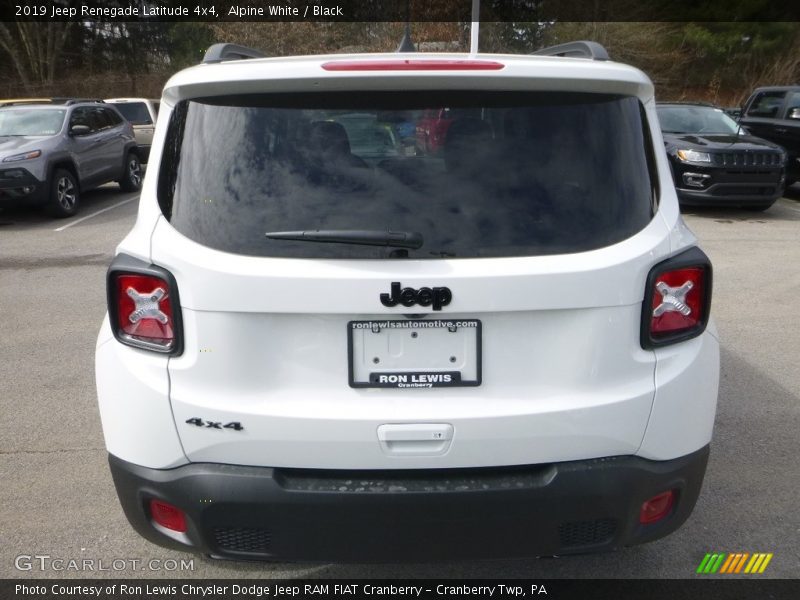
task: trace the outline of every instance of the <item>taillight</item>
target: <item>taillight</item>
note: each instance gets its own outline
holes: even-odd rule
[[[173,277],[165,270],[121,254],[110,267],[107,280],[109,317],[116,338],[121,342],[136,347],[162,353],[176,354],[180,352],[180,312],[177,297],[177,288]]]
[[[641,344],[643,348],[652,348],[682,341],[698,336],[704,331],[708,321],[710,308],[712,277],[711,265],[707,256],[697,248],[693,248],[683,253],[663,262],[653,268],[647,278],[642,317]]]

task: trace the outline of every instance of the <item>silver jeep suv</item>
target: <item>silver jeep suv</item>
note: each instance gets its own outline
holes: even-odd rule
[[[112,104],[123,116],[127,120],[132,124],[134,133],[139,150],[139,155],[142,162],[147,164],[152,142],[160,101],[143,98],[114,98],[105,100],[105,102]]]
[[[67,100],[62,104],[30,104],[0,108],[0,207],[13,206],[44,206],[55,217],[70,217],[79,210],[81,192],[115,180],[123,191],[131,192],[140,190],[142,179],[141,165],[132,127],[115,108],[96,101]]]

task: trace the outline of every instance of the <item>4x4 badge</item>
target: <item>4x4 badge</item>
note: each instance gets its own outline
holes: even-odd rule
[[[449,288],[445,287],[423,287],[418,290],[408,287],[401,289],[401,282],[391,282],[391,294],[383,293],[380,294],[380,300],[383,305],[389,307],[395,306],[399,303],[407,307],[417,304],[421,306],[432,306],[433,310],[439,311],[444,306],[448,305],[452,299],[452,294]]]

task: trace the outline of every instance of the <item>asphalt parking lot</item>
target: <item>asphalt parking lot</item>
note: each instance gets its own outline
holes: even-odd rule
[[[125,577],[271,578],[276,577],[493,577],[568,578],[591,577],[672,578],[691,577],[706,552],[771,552],[775,555],[763,577],[794,578],[800,571],[800,520],[796,506],[800,483],[800,385],[798,315],[800,308],[800,189],[762,214],[730,209],[689,210],[685,217],[715,265],[713,313],[723,341],[721,390],[711,460],[699,503],[688,523],[671,536],[657,542],[609,554],[523,560],[417,565],[307,565],[228,563],[195,558],[191,569],[180,570],[180,560],[192,557],[153,546],[134,533],[123,516],[109,474],[94,390],[94,343],[105,309],[104,274],[115,248],[136,219],[137,195],[121,194],[114,185],[87,194],[81,215],[66,221],[53,221],[39,213],[0,211],[0,408],[3,426],[0,451],[0,578],[116,576]],[[53,559],[91,564],[95,571],[58,570]]]

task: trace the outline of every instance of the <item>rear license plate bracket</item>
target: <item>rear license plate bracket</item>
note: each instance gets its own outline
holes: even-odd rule
[[[481,322],[476,319],[446,319],[348,321],[348,362],[349,386],[356,388],[419,388],[477,386],[481,384],[481,333],[482,329]]]

